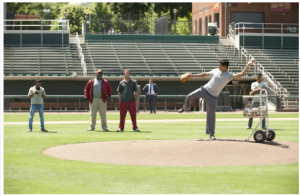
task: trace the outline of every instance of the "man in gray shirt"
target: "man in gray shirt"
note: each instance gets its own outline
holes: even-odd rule
[[[37,110],[39,111],[40,121],[41,126],[40,127],[42,132],[49,132],[45,129],[44,124],[44,110],[43,99],[47,98],[46,97],[45,89],[42,86],[41,88],[42,80],[38,79],[35,82],[35,86],[33,86],[29,89],[28,96],[30,99],[31,97],[31,104],[29,121],[28,132],[32,132],[33,127],[32,126],[33,119],[36,111]]]
[[[238,74],[233,74],[228,71],[229,62],[226,58],[219,61],[219,68],[214,69],[207,73],[195,74],[194,76],[191,72],[190,75],[192,77],[203,77],[212,76],[209,82],[205,85],[194,91],[188,95],[184,104],[184,107],[177,111],[180,113],[187,112],[190,108],[191,102],[197,98],[202,98],[206,101],[207,111],[206,130],[206,134],[210,134],[210,140],[216,140],[215,133],[215,111],[216,111],[218,95],[227,83],[232,80],[236,80],[240,78],[244,75],[251,64],[255,62],[254,59],[248,62],[248,63],[242,72]]]

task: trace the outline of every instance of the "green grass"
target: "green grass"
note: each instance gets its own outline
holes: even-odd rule
[[[209,194],[213,193],[232,194],[299,194],[299,164],[285,164],[258,166],[233,166],[211,167],[179,167],[120,165],[82,162],[78,161],[62,160],[44,155],[43,151],[52,146],[73,143],[125,140],[160,140],[193,139],[208,138],[204,133],[205,127],[205,122],[177,122],[175,123],[162,123],[153,125],[153,123],[137,123],[142,132],[136,133],[131,130],[131,124],[127,123],[123,134],[115,132],[119,124],[114,123],[108,123],[109,129],[114,132],[102,132],[99,124],[94,132],[86,132],[89,124],[63,125],[46,125],[51,133],[45,133],[38,131],[38,125],[34,125],[34,132],[27,133],[27,125],[4,125],[4,194],[116,194],[120,193],[127,194]],[[271,122],[270,128],[274,128],[276,135],[276,140],[299,142],[299,120]],[[223,138],[246,138],[251,131],[243,129],[247,126],[244,122],[216,122],[216,136]],[[89,120],[89,114],[68,115],[64,114],[57,115],[46,114],[46,118],[76,120]],[[176,115],[161,114],[153,115],[139,115],[137,119],[174,119]],[[4,115],[8,119],[14,122],[18,121],[20,115]],[[187,116],[193,116],[200,118],[200,114],[189,114],[187,115],[177,115],[183,119]],[[108,114],[108,120],[114,117],[119,118],[117,114]],[[85,117],[83,119],[78,119],[73,116]],[[234,114],[231,118],[237,118]],[[38,116],[34,119],[39,120]]]
[[[142,120],[153,119],[206,119],[206,114],[204,113],[194,113],[172,114],[167,114],[162,113],[150,115],[146,113],[142,112],[138,115],[138,119]],[[44,118],[48,121],[89,121],[90,119],[90,114],[88,113],[72,114],[63,114],[57,115],[57,113],[45,113]],[[4,122],[23,122],[28,121],[29,116],[29,112],[28,114],[22,114],[12,113],[10,114],[4,114]],[[269,118],[299,118],[299,113],[271,113],[273,114],[269,114]],[[245,118],[239,113],[218,113],[215,118]],[[110,120],[119,120],[119,114],[117,113],[113,114],[109,113],[107,115],[107,119]],[[35,116],[34,121],[39,121],[38,113],[36,113]],[[100,120],[100,116],[98,114],[96,118]],[[129,113],[126,119],[130,119]]]

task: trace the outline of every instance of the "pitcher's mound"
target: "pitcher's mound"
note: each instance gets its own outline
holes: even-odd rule
[[[52,147],[44,151],[44,154],[62,159],[102,163],[134,165],[178,166],[202,166],[247,165],[276,164],[299,163],[299,144],[293,142],[277,141],[267,142],[260,144],[252,141],[248,142],[242,140],[222,139],[213,141],[205,140],[148,140],[126,141],[113,141],[73,144],[64,145]]]

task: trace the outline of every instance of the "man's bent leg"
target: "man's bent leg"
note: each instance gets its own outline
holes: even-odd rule
[[[205,89],[201,87],[198,89],[197,89],[188,95],[187,96],[183,107],[186,112],[190,109],[190,105],[193,101],[194,100],[197,98],[201,98],[200,97],[204,98],[205,94]]]

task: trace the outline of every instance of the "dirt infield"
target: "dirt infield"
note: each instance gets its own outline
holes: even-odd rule
[[[214,141],[206,140],[148,140],[126,141],[113,141],[73,144],[64,145],[52,147],[44,151],[44,154],[61,159],[100,163],[135,165],[170,166],[191,166],[195,167],[214,166],[251,165],[280,164],[299,163],[299,144],[294,142],[278,141],[266,142],[261,144],[250,141],[246,142],[241,139],[219,139]]]

